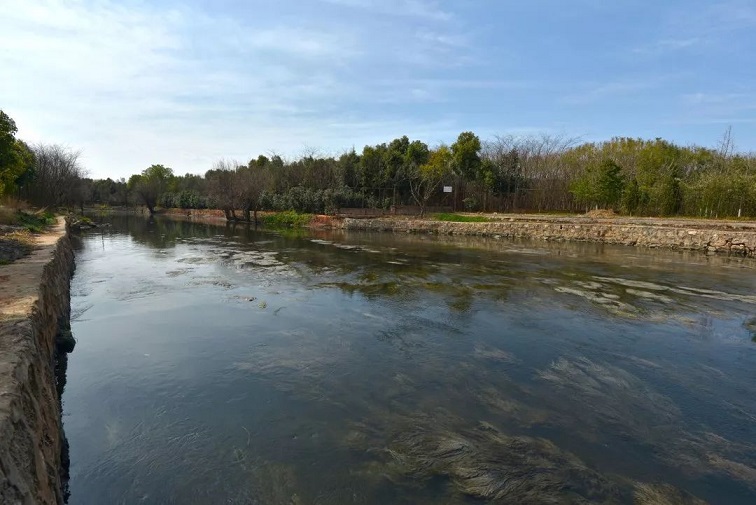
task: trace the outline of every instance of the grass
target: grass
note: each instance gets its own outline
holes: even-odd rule
[[[46,211],[40,211],[33,213],[19,212],[17,223],[34,233],[39,233],[43,232],[45,228],[55,222],[55,215]]]
[[[18,210],[7,207],[0,207],[0,225],[20,226],[34,233],[40,233],[44,231],[45,227],[54,223],[55,219],[55,215],[45,210],[33,212]]]
[[[312,215],[308,214],[301,214],[294,211],[285,211],[272,214],[264,215],[261,219],[263,226],[270,228],[293,228],[304,227],[308,225],[312,219]]]
[[[489,218],[482,216],[477,216],[463,215],[452,213],[439,213],[434,216],[436,220],[440,221],[459,222],[488,222],[491,220]]]

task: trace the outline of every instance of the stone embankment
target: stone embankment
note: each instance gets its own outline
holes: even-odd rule
[[[59,218],[58,225],[38,238],[35,250],[28,256],[11,264],[0,267],[0,503],[6,505],[25,504],[60,504],[64,502],[67,470],[67,444],[62,429],[60,395],[56,370],[61,331],[67,329],[70,313],[70,280],[74,265],[74,254],[63,220]]]
[[[403,233],[483,236],[497,238],[511,238],[553,241],[567,241],[590,242],[656,248],[699,251],[705,253],[723,253],[752,257],[756,256],[756,222],[736,222],[683,219],[642,219],[622,218],[598,219],[579,217],[507,216],[501,215],[484,222],[448,222],[432,220],[389,218],[363,219],[346,218],[333,225],[346,230],[389,231]]]

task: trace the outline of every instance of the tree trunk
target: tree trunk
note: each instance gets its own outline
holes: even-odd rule
[[[250,214],[250,210],[249,208],[245,208],[243,209],[244,221],[247,222],[251,222]]]
[[[224,213],[227,221],[229,221],[232,219],[230,210],[228,209],[224,209]]]

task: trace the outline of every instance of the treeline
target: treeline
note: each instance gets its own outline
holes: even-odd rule
[[[8,197],[27,201],[40,207],[51,207],[72,206],[84,202],[85,172],[79,161],[79,153],[65,146],[38,143],[30,145],[16,137],[17,129],[15,121],[0,109],[0,197]]]
[[[655,216],[756,217],[756,154],[735,153],[728,131],[716,147],[680,146],[659,138],[652,140],[617,138],[605,142],[585,143],[561,136],[504,136],[482,141],[472,132],[462,132],[453,144],[431,147],[422,141],[401,137],[386,143],[366,146],[359,152],[353,149],[334,157],[311,152],[290,161],[277,155],[259,156],[245,163],[232,160],[219,160],[203,175],[175,175],[172,169],[156,164],[125,180],[95,180],[84,178],[77,153],[59,146],[29,146],[14,138],[15,125],[0,145],[12,144],[15,153],[8,159],[0,148],[0,191],[25,198],[38,205],[145,205],[153,213],[157,207],[193,209],[214,208],[223,210],[229,219],[254,220],[257,210],[292,210],[311,213],[334,213],[352,207],[389,210],[393,207],[414,206],[422,213],[429,206],[443,206],[464,211],[533,212],[582,212],[594,208],[609,208],[625,214]]]
[[[469,211],[528,212],[583,212],[597,207],[632,215],[720,217],[756,216],[756,154],[735,154],[728,131],[717,148],[683,147],[661,139],[648,140],[621,138],[595,143],[582,143],[560,136],[499,137],[483,142],[472,132],[462,132],[453,144],[431,148],[422,142],[405,137],[336,156],[307,155],[288,161],[278,156],[258,156],[245,164],[221,159],[202,177],[196,175],[176,176],[167,168],[157,164],[117,186],[110,180],[110,195],[129,195],[150,207],[213,208],[223,209],[229,218],[247,219],[258,210],[292,210],[316,213],[333,213],[348,207],[389,209],[393,206],[413,205],[423,211],[429,204]],[[97,203],[114,203],[114,197],[93,199]],[[443,186],[452,187],[453,193],[444,193]],[[104,183],[93,181],[95,187]]]

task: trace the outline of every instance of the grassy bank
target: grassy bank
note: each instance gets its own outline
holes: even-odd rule
[[[31,211],[19,210],[7,207],[0,207],[0,225],[21,228],[34,233],[41,233],[48,226],[55,223],[55,215],[47,210]]]
[[[477,216],[464,215],[452,213],[440,213],[433,216],[434,219],[439,221],[454,222],[488,222],[491,220],[489,218],[482,216]]]
[[[263,215],[260,220],[263,226],[267,228],[274,228],[278,229],[285,228],[298,228],[308,226],[312,220],[313,216],[309,214],[298,213],[294,211],[285,211],[281,212]]]

